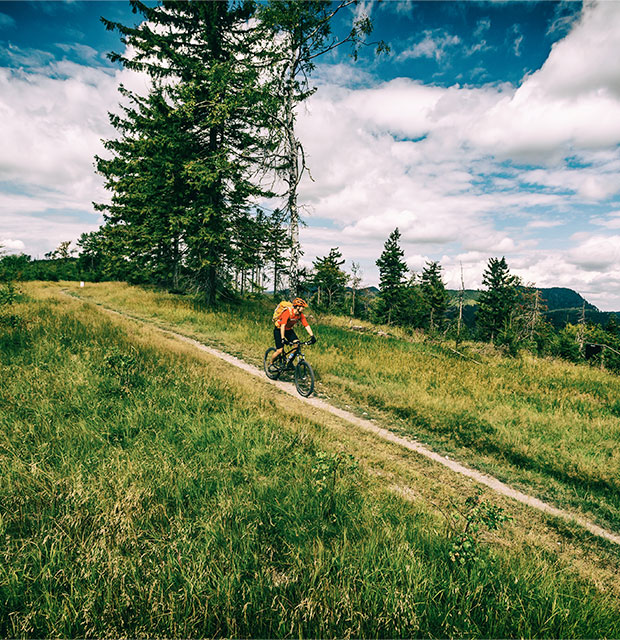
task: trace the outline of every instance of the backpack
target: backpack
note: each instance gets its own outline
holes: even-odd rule
[[[279,303],[274,311],[272,321],[277,324],[281,316],[286,309],[293,309],[293,304],[289,301],[284,300]]]

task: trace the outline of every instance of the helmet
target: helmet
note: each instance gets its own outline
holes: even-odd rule
[[[301,298],[297,297],[292,301],[293,306],[299,306],[304,307],[304,308],[308,306],[307,302]]]

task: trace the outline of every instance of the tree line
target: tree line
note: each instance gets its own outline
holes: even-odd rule
[[[332,248],[327,256],[316,259],[305,285],[314,306],[322,312],[341,313],[383,324],[424,331],[428,337],[454,341],[456,349],[465,339],[492,343],[512,357],[524,350],[540,355],[553,355],[577,362],[586,360],[620,372],[620,327],[614,316],[610,316],[606,326],[585,322],[585,312],[577,324],[568,323],[557,331],[547,318],[547,307],[540,290],[511,273],[505,257],[490,258],[482,275],[482,285],[473,316],[464,317],[465,292],[463,280],[460,292],[451,296],[444,284],[440,262],[429,260],[419,273],[410,272],[401,245],[398,227],[390,234],[376,263],[379,270],[379,292],[370,296],[366,290],[359,291],[360,275],[359,265],[353,262],[350,275],[343,270],[344,261],[338,248]]]
[[[339,248],[332,248],[327,255],[314,259],[311,269],[300,269],[297,292],[308,298],[313,310],[321,313],[347,316],[409,331],[420,331],[432,340],[453,341],[456,349],[465,340],[492,343],[512,357],[524,350],[540,355],[558,356],[573,362],[585,361],[620,372],[620,325],[614,315],[610,316],[605,325],[586,321],[584,303],[581,320],[556,329],[548,319],[547,308],[540,290],[511,273],[505,258],[490,258],[482,276],[482,286],[472,313],[465,314],[465,291],[463,282],[460,290],[449,292],[443,280],[441,263],[429,260],[419,273],[412,272],[406,264],[400,242],[400,231],[396,229],[390,234],[376,263],[379,269],[379,290],[361,286],[362,272],[359,264],[353,261],[349,273],[344,268],[345,261]],[[83,280],[98,281],[110,279],[148,283],[137,274],[113,278],[95,262],[91,253],[70,248],[71,242],[62,242],[57,249],[48,253],[45,260],[33,260],[27,255],[0,255],[0,303],[13,300],[17,292],[12,282],[27,280]],[[231,291],[236,298],[259,294],[262,299],[265,288],[259,284],[264,266],[256,243],[253,251],[240,248]],[[290,295],[290,290],[274,291],[274,300]],[[271,267],[286,273],[287,266],[275,260]],[[285,241],[287,234],[282,232],[281,240]]]

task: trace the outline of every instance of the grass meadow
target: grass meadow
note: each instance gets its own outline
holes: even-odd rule
[[[458,541],[432,503],[390,490],[382,478],[405,454],[383,443],[355,448],[356,436],[327,426],[330,418],[317,415],[254,378],[131,321],[107,317],[94,306],[58,296],[53,285],[28,286],[20,300],[0,315],[0,636],[13,637],[620,637],[620,599],[613,581],[583,560],[574,562],[553,545],[526,544],[515,522],[480,540],[464,564],[449,560]],[[203,313],[165,296],[108,285],[88,288],[107,302],[212,334],[213,343],[234,335],[239,350],[264,348],[267,332],[256,318],[254,342],[244,343],[243,330],[252,330],[251,319]],[[347,345],[331,343],[328,325],[320,326],[321,346],[313,355],[327,388],[337,387],[324,363],[338,364],[335,350]],[[427,477],[430,463],[408,456],[405,468],[421,465],[418,490],[428,489],[439,501],[442,489]],[[368,462],[373,455],[380,474]]]
[[[318,376],[318,392],[338,404],[369,414],[397,431],[413,437],[560,507],[568,508],[618,532],[620,526],[620,377],[608,372],[555,359],[505,357],[487,345],[468,344],[460,348],[466,358],[441,345],[391,329],[392,338],[352,331],[346,318],[310,317],[319,342],[307,352]],[[213,310],[202,309],[190,298],[115,283],[89,284],[82,290],[73,285],[73,291],[86,298],[169,327],[219,347],[258,365],[272,340],[271,303],[263,301]]]

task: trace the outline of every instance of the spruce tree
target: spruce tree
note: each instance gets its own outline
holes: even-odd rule
[[[249,2],[183,2],[165,1],[153,7],[137,0],[130,3],[146,20],[133,28],[105,20],[106,28],[119,30],[124,44],[131,45],[132,55],[110,54],[112,59],[131,69],[148,73],[169,107],[169,126],[163,128],[167,135],[157,138],[155,120],[137,119],[138,136],[162,150],[169,150],[174,167],[167,173],[180,182],[172,191],[177,201],[163,205],[154,175],[144,172],[140,162],[135,169],[135,180],[126,186],[119,178],[116,193],[122,196],[115,213],[119,224],[136,224],[135,211],[145,199],[151,203],[143,215],[153,217],[153,208],[174,211],[175,230],[182,239],[183,259],[186,275],[209,303],[214,302],[217,290],[226,281],[227,267],[232,259],[230,238],[238,221],[253,199],[266,194],[257,171],[263,157],[272,151],[268,115],[275,109],[272,96],[261,78],[265,65],[259,44],[263,36],[249,24],[256,6]],[[131,144],[136,132],[121,130],[121,143]],[[133,241],[142,234],[133,233],[129,240]]]
[[[518,277],[511,274],[504,256],[500,259],[491,258],[483,275],[482,285],[486,288],[480,294],[476,316],[478,330],[482,338],[496,341],[501,332],[509,329],[512,315],[516,307],[519,295],[518,287],[520,282]]]
[[[197,149],[192,137],[179,126],[179,114],[168,103],[161,87],[155,86],[145,99],[120,87],[127,104],[122,107],[122,114],[110,114],[110,121],[120,134],[119,138],[104,142],[105,148],[113,154],[111,159],[96,157],[97,171],[104,176],[106,188],[112,193],[110,203],[95,204],[95,208],[103,212],[108,230],[108,250],[116,253],[118,258],[127,262],[134,279],[178,287],[181,264],[182,221],[189,196],[186,183],[182,178],[182,168],[184,160],[193,156]]]
[[[420,282],[420,287],[424,310],[425,324],[432,332],[442,324],[447,307],[448,301],[448,294],[445,288],[441,273],[441,265],[437,262],[430,261],[426,263],[421,275]]]
[[[400,246],[400,239],[401,235],[397,227],[390,235],[384,246],[384,250],[376,263],[379,268],[380,281],[379,286],[380,290],[375,307],[375,316],[377,321],[389,324],[405,322],[406,317],[405,301],[407,286],[405,280],[409,269],[403,259],[404,253]]]
[[[265,254],[265,258],[267,265],[271,265],[273,276],[273,286],[274,296],[277,297],[279,292],[283,289],[282,282],[289,273],[290,236],[287,232],[283,219],[283,213],[277,208],[268,219],[267,224],[268,232],[266,240]]]
[[[332,248],[327,256],[322,258],[318,258],[313,262],[314,272],[313,284],[317,289],[317,298],[318,306],[328,311],[332,311],[337,308],[341,308],[344,302],[345,288],[349,277],[341,268],[345,261],[342,257],[341,252],[336,248]]]

